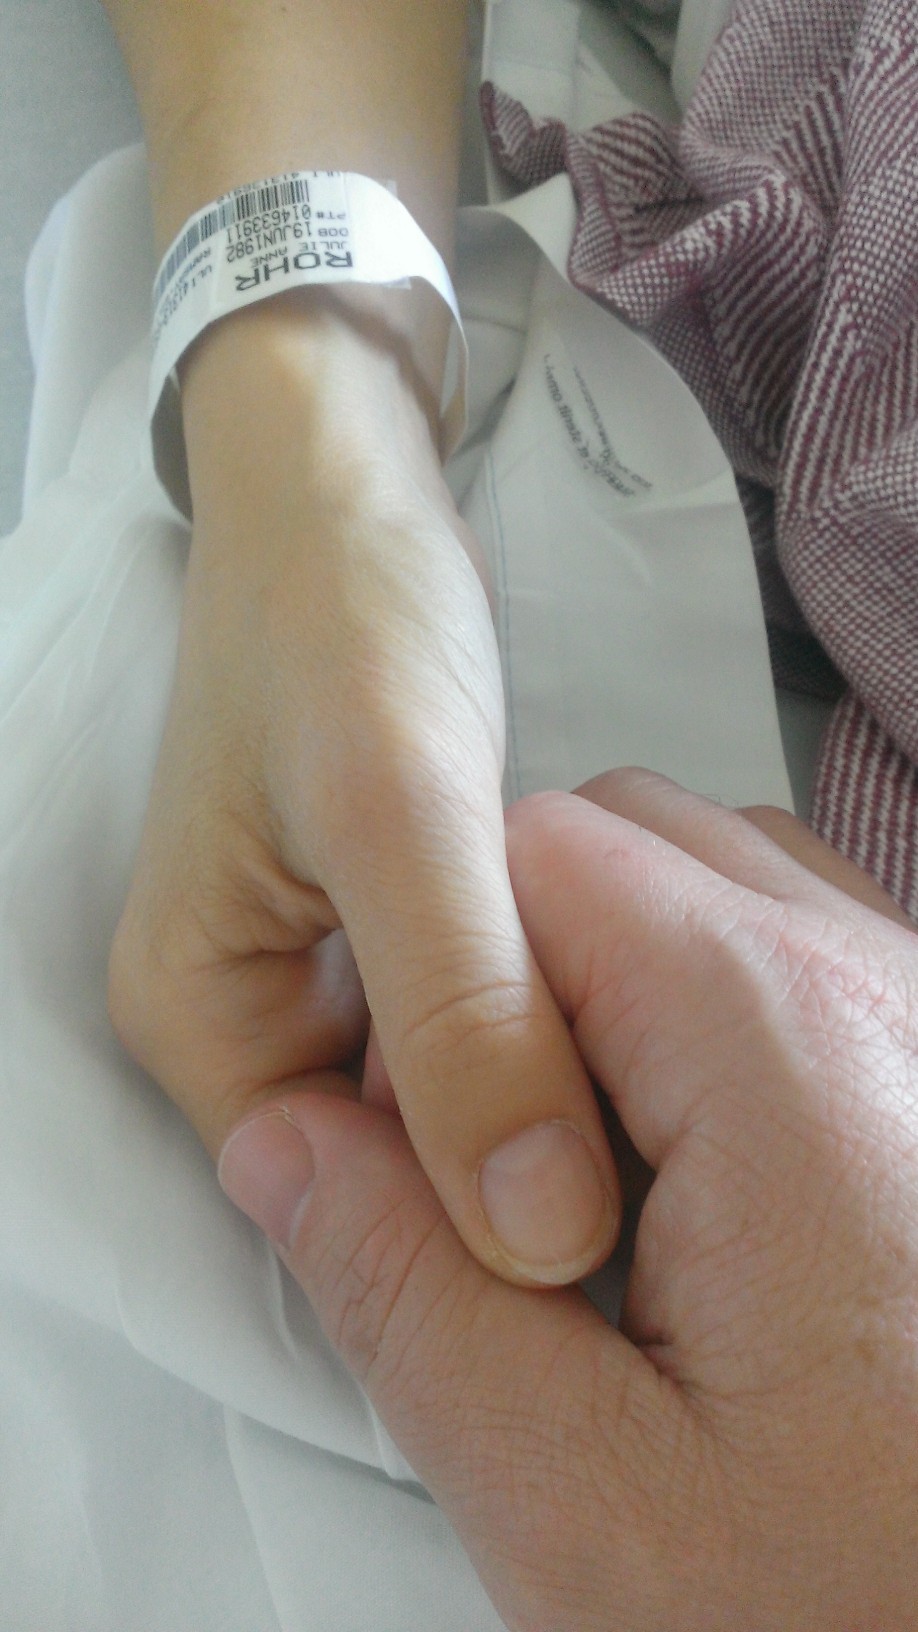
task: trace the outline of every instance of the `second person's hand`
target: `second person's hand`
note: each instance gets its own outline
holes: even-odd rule
[[[288,1179],[299,1169],[300,1195],[278,1193],[277,1170],[260,1170],[252,1120],[230,1137],[221,1167],[224,1185],[256,1221],[287,1237],[284,1260],[403,1452],[456,1529],[509,1630],[532,1632],[918,1632],[918,1036],[918,942],[874,886],[785,818],[758,812],[754,823],[643,773],[599,778],[587,800],[556,794],[523,801],[509,815],[511,877],[534,949],[592,1070],[653,1175],[638,1223],[620,1330],[611,1329],[578,1288],[536,1294],[485,1274],[454,1234],[395,1117],[372,1107],[294,1093],[267,1118],[288,1142]],[[771,827],[816,870],[802,868],[754,828]]]

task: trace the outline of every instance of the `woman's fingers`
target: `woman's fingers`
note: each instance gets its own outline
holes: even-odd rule
[[[452,1220],[473,1254],[500,1274],[517,1280],[554,1284],[574,1280],[596,1266],[610,1251],[617,1233],[620,1203],[616,1173],[587,1073],[526,942],[507,875],[503,820],[495,777],[490,801],[483,772],[465,800],[453,790],[448,798],[431,792],[432,766],[427,764],[425,798],[386,798],[377,782],[370,819],[359,833],[360,800],[356,799],[345,820],[343,886],[332,891],[342,911],[373,1014],[374,1040],[369,1062],[369,1090],[377,1104],[387,1074],[411,1141]]]
[[[362,1051],[369,1023],[362,984],[343,930],[327,932],[321,923],[299,926],[300,948],[288,951],[275,948],[239,953],[216,948],[193,908],[190,888],[179,903],[170,905],[157,933],[150,929],[144,892],[132,894],[116,934],[109,965],[109,1011],[118,1036],[136,1059],[177,1103],[216,1158],[229,1129],[258,1102],[316,1072],[343,1071]],[[357,1090],[342,1076],[339,1081],[349,1092]]]

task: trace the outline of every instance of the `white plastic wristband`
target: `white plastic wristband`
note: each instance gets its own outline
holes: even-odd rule
[[[149,402],[157,470],[179,507],[191,513],[181,436],[176,363],[204,328],[234,310],[298,287],[320,284],[355,283],[408,287],[414,277],[428,282],[448,307],[453,319],[447,355],[441,409],[441,452],[445,458],[458,444],[464,431],[467,348],[454,291],[445,263],[404,206],[386,186],[357,173],[326,171],[290,172],[231,190],[192,216],[170,246],[157,272],[153,294],[153,352]]]

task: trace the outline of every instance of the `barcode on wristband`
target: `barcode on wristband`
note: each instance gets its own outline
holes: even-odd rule
[[[153,289],[153,305],[155,310],[166,287],[199,245],[220,231],[271,210],[309,204],[309,183],[303,176],[276,177],[254,186],[239,189],[225,196],[193,219],[170,250],[158,273]],[[327,172],[332,176],[339,172]]]
[[[356,172],[289,171],[248,183],[223,194],[190,218],[168,249],[154,279],[150,405],[155,437],[181,438],[176,367],[197,337],[214,322],[257,301],[314,285],[350,283],[409,290],[415,277],[427,282],[445,303],[453,317],[441,406],[443,448],[453,450],[463,429],[467,354],[455,294],[443,260],[397,197],[393,184],[380,183]],[[187,514],[190,506],[186,485],[169,488]]]

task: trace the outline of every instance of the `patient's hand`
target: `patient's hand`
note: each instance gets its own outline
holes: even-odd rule
[[[196,519],[176,685],[137,868],[112,957],[110,1009],[127,1046],[186,1112],[215,1156],[231,1126],[262,1100],[321,1080],[338,1091],[355,1091],[343,1072],[363,1051],[368,1007],[410,1137],[452,1219],[473,1251],[503,1275],[562,1281],[582,1272],[607,1252],[617,1223],[617,1182],[585,1071],[526,943],[507,876],[502,809],[503,703],[495,640],[472,544],[442,482],[427,422],[388,345],[313,297],[308,310],[280,300],[235,316],[209,332],[193,359],[183,388]],[[495,1147],[540,1123],[550,1127],[516,1146],[502,1171],[481,1166]],[[526,1157],[547,1189],[533,1202]]]
[[[254,1122],[231,1138],[221,1165],[225,1185],[276,1236],[292,1228],[287,1261],[401,1447],[455,1525],[508,1626],[516,1632],[837,1632],[848,1629],[918,1629],[918,949],[911,932],[802,869],[741,818],[643,776],[596,783],[591,793],[629,812],[641,825],[569,795],[545,795],[515,808],[509,823],[511,873],[529,938],[587,1061],[655,1175],[640,1220],[621,1333],[610,1330],[579,1291],[532,1292],[489,1277],[458,1240],[397,1119],[378,1109],[305,1094],[285,1096],[285,1113]]]

